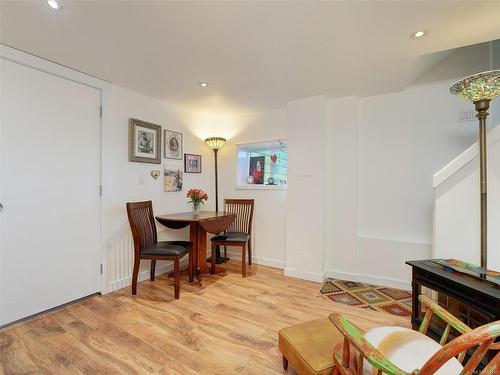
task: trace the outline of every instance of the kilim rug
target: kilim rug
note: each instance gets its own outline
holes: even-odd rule
[[[371,285],[365,283],[329,278],[323,284],[317,295],[319,297],[327,298],[333,302],[340,303],[356,307],[378,311],[408,318],[411,314],[411,292],[403,290]]]

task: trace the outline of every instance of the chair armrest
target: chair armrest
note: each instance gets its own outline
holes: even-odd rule
[[[356,350],[374,367],[389,375],[408,375],[408,373],[402,370],[394,364],[388,359],[365,339],[361,330],[340,314],[334,313],[329,316],[330,320]]]
[[[496,347],[494,342],[496,338],[500,337],[500,321],[496,321],[491,323],[481,326],[473,330],[454,339],[444,346],[429,359],[419,372],[423,375],[428,375],[433,374],[451,358],[473,347],[478,346],[474,353],[468,361],[464,368],[464,374],[472,374],[481,360],[488,350]],[[496,366],[500,366],[500,352],[490,362],[488,367],[494,370]],[[492,374],[497,372],[480,372],[483,374]]]
[[[461,334],[467,333],[471,331],[471,328],[457,318],[453,315],[444,309],[437,303],[424,295],[420,295],[419,300],[425,307],[429,309],[446,323],[449,324]],[[423,327],[425,322],[422,322]]]

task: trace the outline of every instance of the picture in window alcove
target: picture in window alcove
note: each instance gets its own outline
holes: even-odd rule
[[[255,157],[250,157],[250,161],[249,176],[248,181],[249,183],[258,184],[264,184],[264,177],[265,161],[265,157],[263,156],[253,156]]]

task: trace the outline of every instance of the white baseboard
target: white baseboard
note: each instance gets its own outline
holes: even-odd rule
[[[258,257],[252,256],[252,263],[273,267],[273,268],[284,269],[285,267],[285,263],[286,262],[273,259]],[[241,260],[241,251],[231,250],[227,249],[227,254],[228,258],[233,259]]]
[[[316,273],[299,271],[296,270],[291,268],[285,268],[284,271],[284,275],[287,276],[303,279],[311,281],[320,282],[324,281],[324,275],[320,273]]]
[[[115,280],[111,282],[107,292],[109,293],[126,287],[131,285],[132,275],[126,277],[121,279]],[[169,263],[161,265],[157,265],[155,271],[155,276],[161,275],[161,274],[173,272],[173,263],[169,261]],[[149,279],[150,275],[150,270],[145,270],[139,273],[138,278],[138,282],[140,282]],[[180,264],[180,268],[187,266],[187,260],[183,260]]]
[[[391,278],[365,274],[351,273],[339,271],[331,270],[326,270],[324,273],[324,279],[329,278],[336,278],[346,280],[362,282],[377,285],[399,289],[407,290],[411,290],[411,282],[409,281]]]

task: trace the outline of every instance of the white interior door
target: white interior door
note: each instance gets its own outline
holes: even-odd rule
[[[100,176],[100,122],[99,109],[102,95],[97,89],[8,61],[1,60],[0,197],[3,207],[0,217],[1,222],[0,243],[0,326],[100,291],[100,198],[99,194]]]

